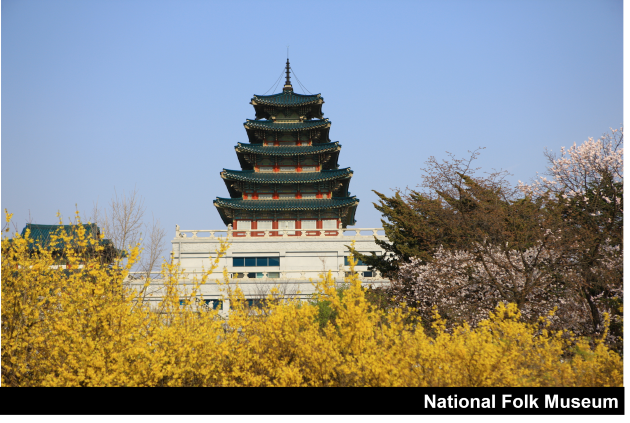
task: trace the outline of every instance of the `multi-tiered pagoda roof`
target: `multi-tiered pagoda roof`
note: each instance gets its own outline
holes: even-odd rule
[[[300,115],[308,119],[316,118],[317,119],[323,119],[323,114],[321,108],[324,101],[320,94],[310,95],[299,94],[295,93],[291,90],[283,90],[283,92],[271,95],[254,95],[250,103],[254,106],[256,114],[256,119],[272,119],[272,117],[289,108],[297,108]]]
[[[287,59],[286,70],[286,82],[281,93],[270,95],[254,95],[251,101],[256,113],[256,120],[247,119],[244,124],[250,143],[239,143],[235,148],[242,170],[224,169],[221,173],[231,198],[217,198],[214,203],[225,223],[234,225],[234,229],[276,229],[281,228],[302,229],[338,229],[355,224],[354,216],[359,199],[350,196],[348,189],[352,171],[348,168],[339,169],[338,162],[341,144],[329,140],[330,121],[323,117],[322,106],[324,99],[320,94],[308,95],[294,93],[290,80],[290,65]]]
[[[341,147],[337,141],[332,143],[316,144],[312,145],[277,147],[271,148],[257,144],[248,144],[238,143],[236,150],[240,164],[243,170],[253,170],[257,158],[261,156],[274,157],[298,157],[311,156],[321,154],[325,154],[323,165],[323,170],[338,169],[337,161]]]
[[[275,121],[269,120],[265,121],[247,120],[244,124],[250,143],[263,143],[266,141],[274,141],[286,133],[293,133],[300,141],[305,140],[310,140],[314,143],[326,143],[330,142],[329,135],[329,130],[331,122],[327,119],[299,122],[301,121],[292,122],[284,120],[284,122],[278,119]]]

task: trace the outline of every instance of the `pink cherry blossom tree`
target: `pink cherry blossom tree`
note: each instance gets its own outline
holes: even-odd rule
[[[501,178],[476,178],[458,171],[450,172],[455,166],[433,160],[425,171],[425,183],[434,193],[433,198],[441,198],[439,219],[432,219],[441,226],[432,230],[449,235],[442,237],[449,240],[428,250],[428,254],[401,262],[388,294],[398,302],[404,302],[417,309],[422,318],[429,320],[434,307],[451,322],[477,323],[500,302],[517,303],[525,318],[533,320],[555,309],[554,323],[557,327],[585,335],[601,333],[604,321],[603,312],[613,313],[613,324],[620,324],[619,307],[623,298],[622,278],[623,228],[622,204],[623,186],[623,130],[614,130],[597,140],[590,139],[580,145],[561,150],[560,157],[546,152],[549,163],[547,173],[528,184],[520,183],[516,192]],[[621,334],[611,334],[611,341]]]

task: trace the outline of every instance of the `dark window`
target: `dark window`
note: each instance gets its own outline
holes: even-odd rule
[[[260,278],[264,278],[264,272],[251,272],[249,273],[234,273],[232,274],[232,278],[238,279],[242,279],[246,277],[251,279]],[[274,279],[280,278],[280,272],[268,272],[267,275],[268,278],[276,278]]]
[[[214,309],[222,309],[222,300],[204,300],[205,303],[207,307]]]
[[[276,266],[276,267],[280,265],[280,257],[233,257],[233,267],[261,267]]]
[[[374,273],[371,271],[365,271],[367,272],[363,272],[363,276],[366,277],[370,277],[370,278],[374,276]]]
[[[258,277],[256,276],[257,274],[253,272],[251,273],[233,273],[233,278],[240,279],[245,278],[247,275],[247,278],[251,278],[252,279]]]
[[[350,265],[349,261],[349,257],[345,256],[347,257],[344,257],[344,262],[345,266],[349,266]],[[363,266],[367,265],[359,259],[354,258],[357,260],[357,266]]]
[[[264,267],[268,266],[268,258],[266,257],[258,257],[257,259],[256,257],[257,265],[258,267],[264,266]]]
[[[246,300],[247,302],[247,306],[250,308],[262,308],[264,305],[264,300],[258,299],[249,299],[251,300]]]
[[[208,299],[204,299],[202,303],[199,298],[197,298],[193,301],[198,305],[214,309],[222,309],[222,300],[218,299],[212,300]],[[180,299],[179,304],[181,306],[185,305],[185,304],[187,300],[185,299]]]

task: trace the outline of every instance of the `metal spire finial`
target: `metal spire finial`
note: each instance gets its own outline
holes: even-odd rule
[[[287,57],[286,68],[286,80],[285,84],[283,88],[283,91],[293,91],[293,90],[290,79],[290,63],[288,58]]]

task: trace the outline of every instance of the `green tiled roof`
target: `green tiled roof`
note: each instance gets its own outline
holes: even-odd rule
[[[254,130],[257,129],[262,130],[281,131],[286,132],[297,131],[320,128],[329,127],[331,123],[328,119],[288,123],[284,122],[275,122],[268,120],[252,120],[248,119],[244,124],[246,129]]]
[[[303,210],[320,210],[352,206],[356,206],[359,200],[354,197],[323,199],[293,199],[271,200],[250,200],[221,198],[217,197],[212,203],[218,208],[222,207],[226,208],[257,211],[264,210],[290,211]]]
[[[252,102],[254,103],[272,106],[286,107],[307,105],[323,101],[323,99],[320,94],[310,95],[302,94],[298,94],[291,91],[284,91],[280,93],[271,95],[254,95]]]
[[[321,182],[343,178],[348,178],[352,176],[353,172],[350,168],[343,168],[345,169],[323,170],[319,172],[280,173],[266,173],[256,172],[252,170],[244,170],[240,171],[225,169],[221,172],[221,178],[226,179],[248,182],[267,183],[269,184],[274,183],[314,183]]]
[[[286,156],[305,155],[321,153],[339,150],[341,147],[338,142],[331,143],[317,144],[309,146],[280,146],[276,147],[272,146],[265,146],[258,144],[252,144],[238,143],[235,150],[239,153],[247,153],[278,156]]]
[[[32,244],[46,247],[50,245],[52,235],[61,234],[58,232],[64,232],[68,235],[74,229],[74,225],[51,225],[27,224],[22,231],[20,235],[24,236],[27,230],[30,230],[30,239],[32,240]],[[86,224],[82,225],[85,229],[85,239],[96,239],[100,233],[99,228],[94,224]]]
[[[29,245],[29,249],[34,250],[41,248],[51,248],[57,250],[62,250],[65,246],[63,240],[57,240],[52,245],[52,235],[60,235],[64,232],[67,234],[72,234],[74,238],[77,235],[72,233],[77,227],[73,225],[55,225],[27,224],[22,231],[20,235],[24,236],[27,230],[30,230],[29,237],[31,241]],[[100,230],[96,224],[83,224],[86,239],[99,239],[100,234]],[[100,239],[99,244],[107,249],[106,254],[111,254],[115,251],[111,240],[107,239]],[[117,251],[118,255],[124,256],[127,254],[123,251]]]

